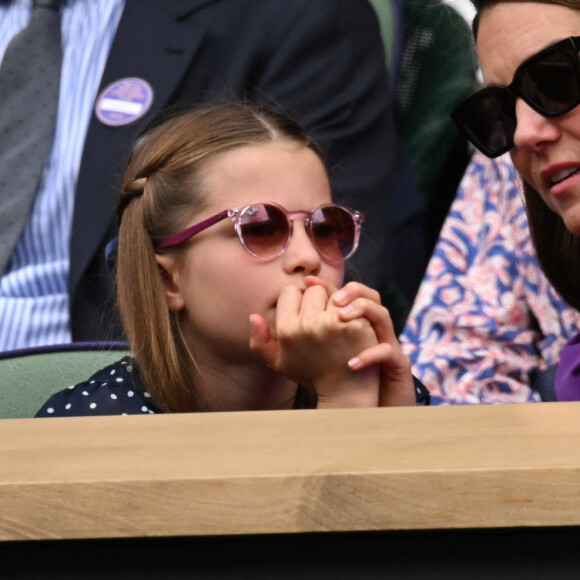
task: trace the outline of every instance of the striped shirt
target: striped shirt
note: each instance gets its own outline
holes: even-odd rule
[[[5,350],[71,342],[68,285],[71,225],[75,193],[84,142],[100,81],[114,36],[124,7],[124,0],[72,0],[64,4],[62,12],[63,65],[55,136],[29,221],[17,246],[5,274],[0,280],[0,350]],[[11,38],[27,25],[31,12],[31,0],[14,0],[9,3],[0,3],[0,59]]]

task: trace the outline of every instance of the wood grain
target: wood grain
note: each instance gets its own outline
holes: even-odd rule
[[[418,408],[194,414],[53,419],[11,419],[0,421],[0,540],[109,538],[338,531],[557,526],[580,525],[580,403],[548,403],[540,404]]]

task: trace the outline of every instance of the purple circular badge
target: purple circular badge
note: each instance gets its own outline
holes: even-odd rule
[[[142,117],[150,108],[153,98],[153,90],[149,83],[139,78],[123,78],[109,85],[102,91],[97,100],[95,108],[96,114],[100,121],[107,125],[114,126],[126,125]]]

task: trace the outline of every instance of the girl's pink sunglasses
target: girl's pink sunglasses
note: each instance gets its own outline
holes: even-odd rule
[[[304,216],[306,232],[322,259],[330,263],[340,263],[352,256],[358,247],[361,225],[364,220],[364,215],[357,211],[353,211],[336,204],[326,204],[309,211],[297,211],[289,212],[275,202],[253,204],[225,210],[166,239],[157,246],[157,251],[165,250],[179,245],[204,230],[228,217],[232,219],[237,234],[242,245],[248,253],[260,260],[271,260],[283,254],[291,240],[294,217]]]

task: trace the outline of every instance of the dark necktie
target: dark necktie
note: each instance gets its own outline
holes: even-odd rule
[[[0,67],[0,276],[4,273],[24,228],[36,195],[54,133],[59,93],[62,57],[59,7],[62,0],[35,0],[33,13],[28,27],[16,35],[8,45]]]

